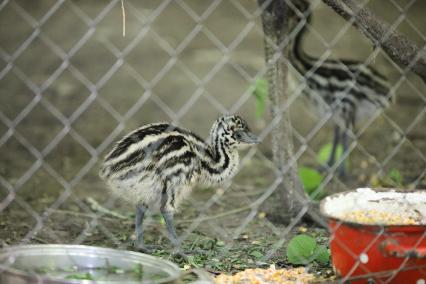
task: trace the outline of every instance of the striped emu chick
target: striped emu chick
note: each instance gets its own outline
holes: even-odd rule
[[[391,96],[387,80],[373,68],[366,65],[362,62],[347,60],[336,60],[332,59],[322,60],[311,56],[304,52],[302,45],[302,38],[311,19],[311,13],[309,3],[304,0],[296,0],[295,20],[299,23],[303,25],[297,34],[292,45],[290,55],[290,61],[297,71],[305,78],[307,86],[304,90],[304,92],[312,103],[316,112],[321,116],[332,114],[332,120],[335,124],[334,129],[334,137],[332,150],[327,163],[329,167],[335,164],[336,150],[341,140],[343,147],[343,153],[346,153],[348,149],[348,131],[355,128],[357,122],[368,118],[375,114],[376,112],[388,107],[391,100]],[[344,160],[339,164],[339,175],[345,175]]]
[[[180,243],[176,234],[173,222],[173,215],[180,202],[187,196],[195,185],[200,184],[211,186],[218,186],[229,180],[236,174],[239,163],[238,147],[245,145],[249,145],[258,143],[256,136],[252,134],[244,120],[238,116],[223,116],[215,121],[210,132],[210,143],[208,144],[194,133],[167,123],[156,123],[147,125],[133,131],[120,140],[107,155],[100,171],[101,178],[106,181],[113,194],[127,200],[136,205],[136,217],[135,222],[136,238],[135,247],[144,251],[148,250],[144,244],[143,237],[142,223],[147,209],[159,209],[163,216],[166,224],[170,240],[176,249],[180,249]]]

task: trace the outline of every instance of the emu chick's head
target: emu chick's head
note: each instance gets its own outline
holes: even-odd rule
[[[259,140],[250,130],[246,122],[241,117],[234,115],[226,115],[228,116],[223,116],[216,120],[213,125],[210,134],[210,138],[213,146],[219,143],[228,147],[233,148],[250,145],[258,144]]]

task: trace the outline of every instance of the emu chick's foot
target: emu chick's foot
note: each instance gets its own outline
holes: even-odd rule
[[[186,261],[187,262],[189,258],[189,255],[184,252],[181,247],[175,247],[172,252],[171,255],[174,258],[180,258]]]
[[[151,254],[157,250],[161,249],[161,246],[157,245],[148,245],[142,244],[136,241],[133,244],[133,249],[138,252],[146,253],[147,254]]]

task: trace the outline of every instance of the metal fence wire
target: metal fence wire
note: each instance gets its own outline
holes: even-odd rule
[[[271,127],[270,103],[261,86],[266,75],[261,10],[255,1],[125,0],[126,34],[123,38],[121,1],[3,0],[0,8],[0,246],[34,243],[72,243],[131,249],[134,208],[110,195],[98,176],[100,162],[115,142],[131,130],[150,122],[169,121],[207,138],[213,121],[222,114],[239,113],[263,141],[260,145],[243,153],[240,171],[230,184],[222,188],[195,188],[176,216],[177,230],[185,248],[196,253],[190,262],[181,262],[181,266],[202,266],[212,273],[231,273],[251,267],[286,266],[286,247],[291,237],[304,232],[315,236],[318,242],[325,244],[334,237],[324,229],[303,221],[303,214],[294,217],[288,225],[271,222],[266,212],[271,196],[281,183],[282,173],[273,164],[270,141]],[[288,64],[290,74],[289,97],[285,110],[291,116],[295,158],[299,168],[316,169],[322,176],[316,187],[317,192],[330,194],[367,186],[417,189],[426,188],[426,100],[424,83],[414,74],[394,63],[387,54],[376,48],[359,32],[320,1],[311,0],[311,16],[301,46],[316,62],[310,72],[329,66],[330,59],[357,60],[361,66],[372,66],[387,78],[393,99],[389,106],[349,130],[348,157],[345,162],[346,176],[340,177],[338,164],[328,167],[322,163],[333,138],[333,114],[330,108],[321,117],[303,91],[313,86],[289,59],[282,57]],[[360,2],[424,49],[426,40],[425,3],[419,0],[365,0]],[[160,218],[152,214],[145,224],[147,243],[170,247]],[[325,279],[333,275],[331,264],[319,265],[314,262],[306,266]],[[357,260],[352,272],[364,264],[359,255],[352,255]],[[294,40],[300,30],[298,25],[288,35]],[[169,259],[169,251],[158,250],[156,254]],[[407,261],[395,271],[406,269]],[[392,281],[389,276],[382,283]]]

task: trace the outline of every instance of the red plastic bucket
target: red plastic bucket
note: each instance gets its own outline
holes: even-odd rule
[[[330,245],[333,266],[337,275],[349,283],[401,283],[426,284],[426,191],[420,191],[404,192],[396,190],[380,190],[360,189],[356,191],[346,192],[329,196],[321,202],[321,213],[328,218],[329,229],[331,234]],[[364,224],[343,220],[342,215],[356,209],[361,210],[373,209],[386,210],[398,214],[405,210],[410,210],[420,214],[419,225],[392,225]]]

